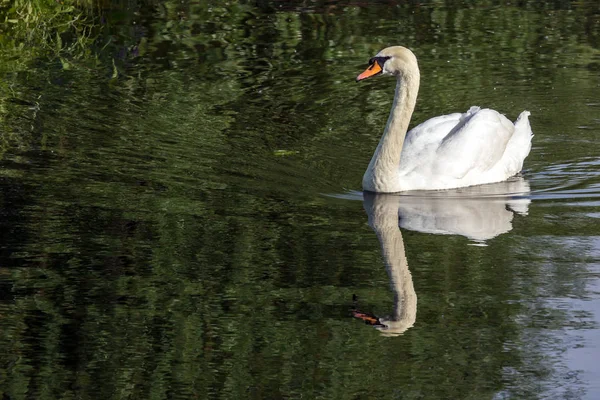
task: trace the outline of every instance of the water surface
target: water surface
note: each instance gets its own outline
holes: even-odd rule
[[[384,2],[204,2],[154,1],[77,3],[73,9],[29,10],[30,19],[17,20],[8,8],[0,48],[0,320],[0,394],[9,399],[101,398],[106,399],[241,398],[408,399],[594,399],[600,396],[600,371],[593,355],[600,342],[600,146],[600,7],[596,1],[464,1]],[[383,77],[356,84],[354,78],[380,49],[397,43],[412,48],[420,61],[422,84],[412,125],[436,115],[466,110],[473,105],[497,109],[514,120],[524,108],[532,112],[533,148],[521,175],[505,183],[452,191],[364,197],[360,189],[362,175],[383,129],[392,100],[394,81]]]

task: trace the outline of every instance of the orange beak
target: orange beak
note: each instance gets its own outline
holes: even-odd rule
[[[362,80],[373,76],[378,74],[382,72],[382,68],[381,67],[377,61],[373,62],[364,72],[357,76],[356,80],[357,82]]]

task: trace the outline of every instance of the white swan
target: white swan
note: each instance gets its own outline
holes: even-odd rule
[[[529,111],[523,111],[514,124],[503,115],[493,110],[472,107],[465,113],[457,113],[431,118],[406,133],[415,106],[420,82],[420,75],[416,57],[410,50],[401,46],[393,46],[383,50],[370,60],[368,69],[357,77],[357,81],[380,74],[388,74],[397,77],[397,83],[394,101],[384,133],[363,177],[363,190],[389,193],[413,190],[436,190],[469,186],[503,181],[519,172],[531,148],[532,131],[528,121]]]

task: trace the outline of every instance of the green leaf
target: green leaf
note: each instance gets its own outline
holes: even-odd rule
[[[65,59],[61,57],[60,59],[62,66],[64,70],[70,70],[71,68],[71,64]]]
[[[115,79],[118,78],[118,74],[119,75],[117,67],[116,67],[114,59],[113,58],[112,64],[113,62],[113,73],[111,79]]]
[[[297,154],[299,153],[299,151],[287,150],[279,149],[281,150],[276,150],[272,153],[276,156],[282,156],[280,157],[287,156]]]

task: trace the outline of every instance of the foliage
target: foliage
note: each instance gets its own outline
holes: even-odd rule
[[[3,62],[0,66],[3,73],[25,71],[42,57],[59,58],[66,70],[70,65],[69,59],[80,59],[91,55],[91,47],[97,34],[98,27],[94,10],[91,4],[78,0],[55,1],[51,0],[3,0],[0,6],[3,10],[0,16],[3,20],[0,47]]]

